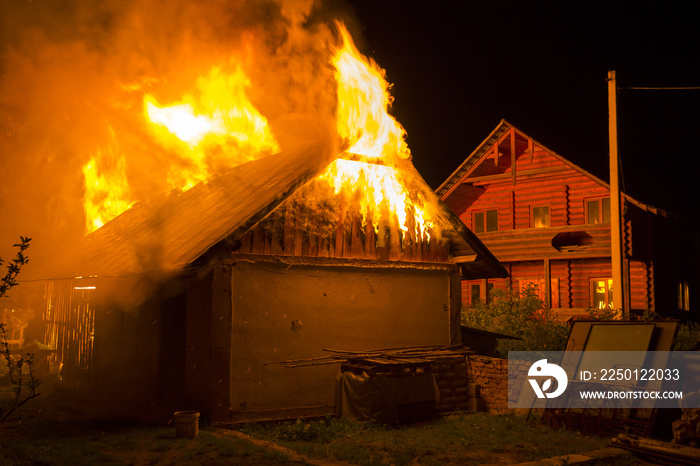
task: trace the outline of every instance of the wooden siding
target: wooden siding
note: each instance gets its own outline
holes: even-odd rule
[[[93,364],[93,339],[95,324],[95,309],[91,302],[91,296],[94,291],[87,289],[76,289],[74,280],[61,280],[46,283],[45,296],[45,306],[42,319],[45,325],[44,343],[57,352],[51,358],[64,364],[63,373],[79,378],[91,372]]]
[[[609,258],[597,259],[560,260],[550,260],[550,276],[551,308],[573,308],[581,310],[590,309],[592,305],[591,286],[591,279],[611,278],[612,274]],[[653,287],[650,282],[653,276],[653,271],[649,263],[637,261],[629,261],[629,275],[631,295],[631,309],[638,311],[643,311],[654,308]],[[510,264],[511,279],[488,280],[497,289],[507,289],[509,282],[511,287],[519,287],[522,282],[531,282],[538,285],[540,289],[540,297],[546,301],[544,290],[545,264],[543,260],[514,262]],[[467,306],[470,301],[470,285],[481,282],[464,280],[462,290],[463,301]]]
[[[499,212],[499,230],[518,229],[526,229],[531,227],[531,206],[549,205],[551,226],[585,225],[585,200],[608,196],[608,189],[587,178],[572,169],[567,169],[561,164],[561,170],[524,179],[519,178],[514,187],[510,181],[474,181],[475,185],[485,189],[484,193],[461,212],[460,217],[469,228],[473,229],[473,225],[471,212],[497,208]],[[513,203],[515,207],[513,218]]]
[[[567,259],[601,257],[610,257],[610,225],[575,225],[569,226],[546,228],[513,230],[484,233],[478,235],[486,247],[502,262],[510,262],[545,259]],[[560,235],[585,235],[587,240],[590,244],[558,250],[554,245],[553,241]]]
[[[240,247],[237,252],[242,253],[318,257],[354,258],[406,261],[446,262],[448,258],[448,249],[447,240],[439,235],[438,231],[432,231],[428,239],[406,234],[399,228],[397,223],[380,223],[378,234],[371,225],[371,219],[363,225],[358,212],[351,208],[343,207],[336,211],[332,209],[326,212],[313,211],[298,203],[287,202],[242,237]],[[413,225],[409,225],[409,230],[413,229]]]
[[[609,224],[586,225],[586,201],[609,197],[609,189],[606,183],[530,138],[503,120],[491,134],[437,190],[443,201],[474,232],[474,212],[498,210],[498,231],[475,232],[484,244],[511,273],[511,280],[537,279],[544,283],[546,260],[550,266],[550,276],[555,284],[560,306],[572,315],[591,307],[591,278],[611,278]],[[652,310],[666,316],[697,318],[677,310],[677,288],[679,283],[697,283],[688,250],[692,242],[690,228],[673,215],[623,196],[623,244],[625,280],[629,285],[630,309],[636,311]],[[533,207],[549,206],[549,227],[533,228]],[[505,286],[506,281],[499,280],[495,287]]]

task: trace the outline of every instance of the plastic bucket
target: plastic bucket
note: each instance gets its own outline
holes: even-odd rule
[[[197,411],[179,411],[174,413],[175,433],[176,437],[189,438],[194,438],[198,437],[198,430],[200,413]]]

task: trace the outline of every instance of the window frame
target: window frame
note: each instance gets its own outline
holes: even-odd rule
[[[486,279],[480,280],[468,280],[468,306],[471,307],[479,303],[488,304],[490,300],[489,297],[490,292],[495,288],[495,281]],[[478,288],[478,296],[475,296],[474,291],[474,287]]]
[[[611,212],[610,201],[610,196],[600,196],[598,197],[593,197],[584,199],[584,221],[586,225],[608,225],[611,223],[610,210]],[[596,201],[598,212],[598,221],[594,222],[589,221],[590,216],[589,213],[589,204]],[[606,199],[608,202],[608,216],[604,216],[604,202]]]
[[[500,231],[500,217],[498,208],[488,208],[486,209],[481,209],[472,211],[471,215],[472,219],[472,231],[475,233],[488,233]],[[496,218],[496,229],[488,229],[488,216],[489,212],[495,212]],[[478,230],[476,227],[476,218],[478,214],[483,216],[482,222],[483,230]]]
[[[590,300],[590,308],[598,310],[607,309],[611,310],[614,309],[612,300],[614,299],[614,296],[612,295],[614,288],[612,277],[591,277],[589,286]],[[606,300],[604,307],[596,307],[595,298],[595,292],[596,286],[595,281],[605,281],[606,292],[605,294]]]
[[[538,205],[530,205],[530,222],[531,228],[547,228],[551,227],[551,204],[540,204]],[[545,207],[547,210],[546,220],[546,224],[542,226],[535,226],[535,209],[540,209]]]

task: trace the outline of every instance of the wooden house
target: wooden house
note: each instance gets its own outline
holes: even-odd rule
[[[509,282],[503,279],[464,280],[462,284],[463,303],[468,304],[488,300],[489,291],[494,288],[536,286],[545,305],[557,311],[562,319],[586,313],[588,309],[615,308],[611,267],[610,196],[608,184],[545,146],[503,119],[494,130],[437,189],[436,194],[481,240],[509,271]],[[653,311],[663,316],[691,317],[689,297],[693,273],[690,237],[682,223],[672,215],[623,194],[621,210],[623,214],[623,275],[631,312]]]
[[[183,192],[172,192],[138,204],[84,238],[77,249],[38,273],[44,299],[40,314],[44,339],[63,363],[65,377],[86,379],[115,397],[159,408],[167,416],[175,409],[196,409],[212,420],[292,417],[334,412],[337,364],[290,369],[275,361],[324,356],[324,349],[356,351],[412,345],[448,345],[460,342],[461,279],[475,280],[505,276],[506,271],[470,231],[443,206],[409,163],[405,168],[431,204],[440,209],[447,225],[418,240],[404,235],[396,225],[385,224],[378,230],[362,224],[352,203],[321,210],[305,203],[314,180],[334,160],[314,145],[239,165],[223,175]]]

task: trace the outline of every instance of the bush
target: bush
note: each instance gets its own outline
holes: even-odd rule
[[[500,356],[506,357],[508,351],[564,351],[569,332],[569,327],[555,319],[551,310],[545,309],[544,303],[538,296],[538,290],[536,286],[530,285],[520,292],[509,287],[505,290],[493,289],[490,294],[488,303],[479,303],[472,307],[463,309],[462,316],[462,325],[521,338],[521,340],[499,340],[497,350]]]

